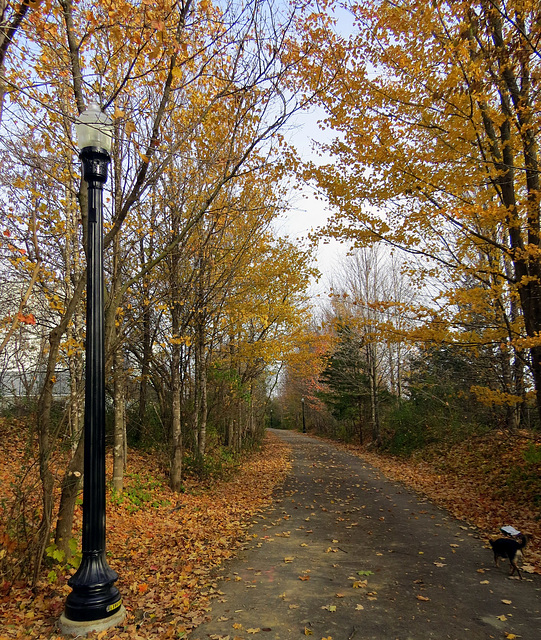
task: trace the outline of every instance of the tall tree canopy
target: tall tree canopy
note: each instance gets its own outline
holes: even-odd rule
[[[39,531],[29,530],[28,554],[33,555],[35,579],[54,524],[55,458],[67,449],[73,455],[57,467],[65,470],[55,540],[67,553],[74,506],[81,474],[85,264],[88,193],[80,172],[73,124],[93,99],[115,120],[110,175],[105,194],[105,331],[108,389],[114,390],[115,488],[121,489],[124,462],[126,398],[138,397],[138,425],[148,425],[149,397],[170,455],[171,488],[180,491],[183,450],[192,446],[203,460],[207,445],[207,423],[214,407],[213,436],[238,449],[263,423],[266,369],[282,358],[305,313],[305,291],[312,271],[308,254],[273,233],[273,222],[285,207],[280,161],[283,129],[290,117],[310,100],[310,94],[290,91],[301,59],[296,26],[303,21],[306,5],[255,1],[223,3],[161,0],[106,0],[97,4],[82,0],[45,0],[41,2],[3,3],[0,12],[0,130],[1,283],[0,352],[19,354],[18,364],[35,373],[32,396],[38,396],[35,430],[28,437],[37,436],[41,493],[32,491]],[[55,386],[62,372],[68,388],[64,419],[55,421]],[[227,389],[217,369],[236,382],[237,397],[220,413],[215,408]],[[34,352],[21,340],[21,333],[33,337]]]
[[[347,4],[355,22],[351,36],[340,38],[329,30],[325,38],[333,44],[313,58],[308,83],[319,75],[333,81],[333,89],[320,100],[328,115],[326,123],[339,134],[324,150],[333,157],[330,163],[311,167],[308,172],[337,209],[325,233],[363,245],[384,241],[417,257],[411,267],[419,282],[437,278],[440,289],[437,304],[426,310],[433,339],[489,345],[515,365],[514,401],[520,402],[523,365],[530,368],[541,412],[541,289],[539,139],[540,10],[537,3],[496,0],[473,2],[402,0],[397,2],[366,0]]]

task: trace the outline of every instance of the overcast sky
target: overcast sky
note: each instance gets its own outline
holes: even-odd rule
[[[324,226],[330,214],[328,203],[321,199],[316,199],[314,191],[310,186],[305,185],[300,193],[295,194],[288,214],[280,219],[278,226],[278,232],[288,236],[302,244],[308,244],[308,235],[320,227]],[[304,159],[319,162],[329,162],[331,157],[321,158],[313,152],[313,139],[322,142],[329,141],[332,137],[332,132],[322,131],[318,125],[318,121],[323,117],[323,112],[314,110],[310,113],[297,116],[294,128],[288,137]],[[327,291],[330,278],[347,252],[347,246],[340,243],[335,240],[331,240],[327,243],[320,242],[317,251],[317,265],[322,274],[319,283],[312,286],[311,291],[313,295]]]

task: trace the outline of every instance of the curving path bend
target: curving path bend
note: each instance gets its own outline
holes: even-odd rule
[[[275,496],[274,504],[253,521],[253,542],[222,569],[221,595],[213,602],[210,619],[192,632],[189,640],[296,640],[310,636],[315,640],[423,640],[513,638],[536,640],[541,639],[541,576],[523,573],[523,581],[509,578],[506,562],[495,569],[492,554],[473,526],[460,521],[398,483],[389,480],[364,461],[329,444],[295,432],[271,430],[292,447],[292,471]]]

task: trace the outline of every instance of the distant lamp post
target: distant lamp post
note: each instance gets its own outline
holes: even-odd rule
[[[302,431],[303,433],[307,433],[306,429],[305,414],[305,398],[303,397],[301,398],[302,408]]]
[[[105,373],[103,271],[103,186],[106,181],[112,141],[112,121],[101,109],[97,103],[92,103],[81,115],[76,127],[83,177],[88,186],[87,271],[86,362],[85,379],[84,456],[82,558],[80,567],[67,583],[73,588],[66,600],[65,610],[60,622],[62,632],[82,635],[92,631],[102,630],[120,623],[126,616],[119,591],[114,584],[119,575],[108,566],[105,550],[105,520],[106,516],[105,485]]]

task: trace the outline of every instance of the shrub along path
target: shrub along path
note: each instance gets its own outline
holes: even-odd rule
[[[252,530],[254,541],[222,569],[225,579],[212,605],[211,620],[193,630],[191,640],[221,639],[240,640],[255,637],[284,640],[313,636],[315,640],[331,640],[457,638],[483,639],[498,638],[533,640],[539,637],[541,577],[524,572],[524,580],[509,579],[507,565],[496,569],[479,530],[436,506],[395,481],[387,479],[369,463],[335,445],[293,432],[277,432],[280,438],[292,447],[292,470],[275,499],[274,505],[260,514]]]

